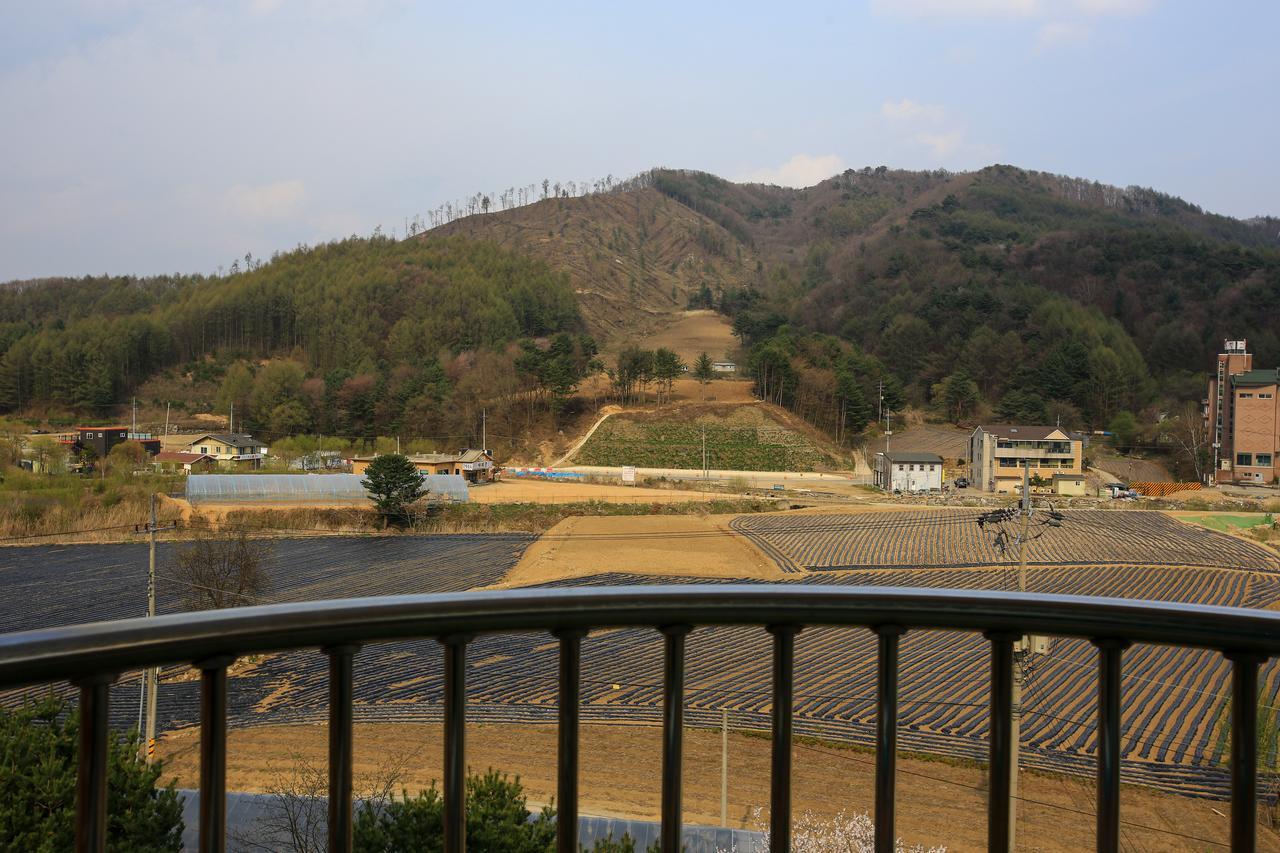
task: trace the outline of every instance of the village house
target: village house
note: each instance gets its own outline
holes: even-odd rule
[[[268,449],[251,435],[240,433],[205,433],[193,436],[190,440],[184,442],[181,453],[208,456],[217,462],[220,467],[244,466],[251,467],[260,467]]]
[[[485,450],[473,449],[465,449],[453,454],[435,453],[411,454],[406,456],[420,472],[427,475],[445,474],[462,476],[471,484],[492,482],[495,478],[496,468],[492,455]],[[353,473],[363,475],[377,455],[354,456],[351,461]]]
[[[113,447],[127,441],[136,441],[152,456],[161,450],[160,441],[147,433],[133,432],[126,426],[77,426],[71,432],[59,434],[57,439],[72,452],[89,451],[98,459],[105,459]]]
[[[1013,494],[1021,491],[1025,467],[1029,466],[1030,478],[1051,484],[1054,493],[1064,495],[1083,495],[1086,490],[1083,463],[1083,442],[1057,426],[996,424],[989,426],[978,426],[971,435],[969,451],[971,485],[982,491]]]
[[[189,474],[195,472],[206,472],[216,467],[217,461],[214,457],[204,454],[167,451],[161,451],[154,456],[153,461],[158,469],[166,471],[175,471],[180,470]]]
[[[941,491],[943,478],[943,459],[936,454],[924,452],[895,451],[877,453],[874,474],[874,484],[885,491],[894,492]]]

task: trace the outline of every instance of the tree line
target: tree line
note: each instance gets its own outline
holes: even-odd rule
[[[226,381],[229,398],[253,405],[256,424],[267,424],[276,406],[289,400],[331,403],[338,396],[347,403],[348,422],[392,423],[406,410],[442,399],[442,386],[456,381],[462,365],[451,362],[504,354],[515,341],[575,332],[582,327],[568,277],[539,262],[485,243],[455,238],[398,242],[376,237],[351,239],[286,253],[250,270],[224,276],[178,276],[147,279],[82,279],[0,293],[0,409],[12,410],[43,402],[104,413],[157,371],[174,370],[193,379],[219,377],[228,363],[243,362]],[[284,355],[287,363],[266,369],[254,401],[245,400],[246,372],[257,374],[257,362]],[[299,417],[295,406],[278,417],[295,425]]]

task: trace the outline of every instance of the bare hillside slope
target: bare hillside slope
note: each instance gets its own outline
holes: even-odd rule
[[[607,340],[626,333],[643,333],[666,326],[686,308],[689,294],[705,283],[712,288],[738,286],[756,278],[755,255],[722,227],[684,205],[650,188],[620,193],[549,199],[519,208],[466,217],[425,233],[429,235],[458,235],[493,241],[507,249],[526,252],[569,274],[584,320],[595,336]]]

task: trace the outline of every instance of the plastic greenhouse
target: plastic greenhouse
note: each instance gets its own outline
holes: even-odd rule
[[[370,501],[361,476],[353,474],[193,474],[186,479],[186,497],[193,503],[271,503],[366,504]],[[430,500],[468,501],[468,488],[464,477],[457,475],[424,475],[423,480]]]

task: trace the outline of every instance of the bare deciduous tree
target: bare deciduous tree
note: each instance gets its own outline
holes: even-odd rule
[[[292,853],[327,853],[327,811],[328,773],[325,767],[313,763],[300,753],[291,753],[288,766],[274,768],[273,778],[266,791],[270,798],[262,816],[253,824],[252,831],[232,832],[232,848],[243,853],[276,853],[283,850]],[[420,752],[420,748],[395,754],[367,773],[357,774],[353,780],[353,790],[357,799],[377,812],[381,812],[401,788],[407,768]]]
[[[1171,443],[1177,448],[1180,455],[1191,467],[1198,482],[1203,482],[1207,472],[1209,440],[1208,427],[1199,406],[1189,401],[1179,410],[1178,414],[1162,421],[1159,428],[1161,439]]]
[[[177,552],[175,556],[175,578],[185,586],[184,597],[189,610],[217,609],[258,603],[270,586],[264,565],[271,554],[271,545],[268,541],[252,539],[242,533],[238,538],[226,539],[211,536],[199,538]]]

